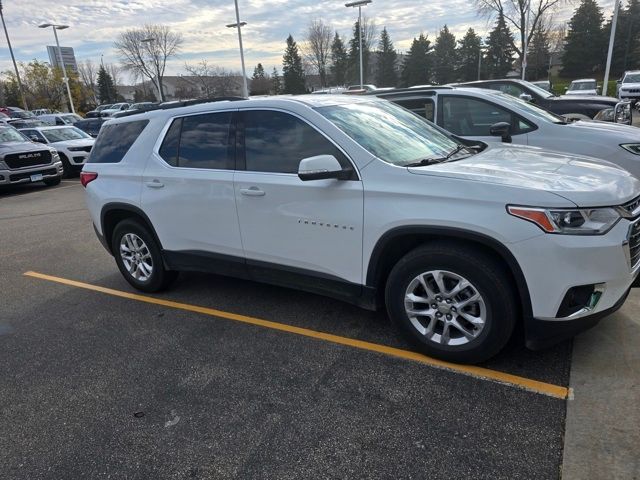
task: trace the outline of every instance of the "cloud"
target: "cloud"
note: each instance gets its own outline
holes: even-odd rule
[[[102,54],[105,62],[117,62],[117,56],[112,43],[122,31],[147,23],[167,24],[184,36],[184,45],[180,56],[170,62],[167,74],[182,73],[184,63],[206,59],[212,64],[235,70],[240,69],[236,31],[224,26],[235,21],[235,12],[232,0],[67,0],[55,3],[55,8],[51,8],[52,0],[25,0],[16,2],[5,2],[4,13],[17,60],[26,62],[35,58],[47,61],[46,46],[54,44],[52,29],[40,29],[36,26],[44,21],[68,24],[70,28],[59,32],[61,45],[74,47],[77,60],[91,59],[98,63]],[[262,62],[269,71],[276,65],[279,70],[286,37],[291,33],[299,43],[303,40],[306,27],[311,19],[321,18],[348,40],[358,11],[344,7],[344,1],[287,0],[239,0],[241,19],[248,23],[243,32],[247,71],[251,72],[255,64]],[[397,49],[407,51],[413,38],[423,32],[433,41],[445,23],[456,36],[462,36],[470,26],[484,36],[492,27],[492,23],[478,16],[470,0],[433,0],[427,3],[422,0],[375,0],[362,11],[380,27],[386,26]],[[0,41],[0,71],[11,69],[9,53],[4,41]],[[565,22],[571,15],[574,5],[568,4],[557,12],[555,22]],[[613,0],[601,2],[607,19],[613,7]]]

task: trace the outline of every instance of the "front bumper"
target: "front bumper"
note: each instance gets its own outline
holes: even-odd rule
[[[63,175],[63,169],[62,162],[56,161],[51,164],[35,166],[31,167],[12,170],[10,169],[0,169],[0,186],[13,185],[31,183],[31,176],[41,174],[42,176],[42,180],[60,177]]]
[[[525,320],[525,331],[528,345],[538,348],[549,343],[551,339],[560,340],[595,325],[599,319],[620,308],[637,276],[640,265],[631,266],[629,242],[633,222],[622,218],[609,232],[603,235],[583,236],[543,234],[509,246],[525,277],[531,300],[531,316]],[[564,313],[563,301],[569,292],[577,287],[594,285],[602,291],[596,302],[581,311],[571,315]]]

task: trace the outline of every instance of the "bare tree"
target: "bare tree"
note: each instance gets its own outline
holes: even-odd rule
[[[306,59],[315,69],[318,73],[320,78],[320,83],[323,88],[327,86],[327,66],[331,52],[331,45],[333,38],[333,30],[320,19],[315,19],[310,22],[307,31],[305,41],[301,46],[304,55]]]
[[[79,77],[82,83],[86,89],[90,94],[91,100],[96,104],[98,104],[96,83],[97,77],[97,70],[95,64],[90,60],[86,60],[83,62],[78,62],[78,71]]]
[[[502,12],[506,20],[511,24],[518,35],[520,40],[519,44],[514,41],[512,45],[519,57],[520,63],[522,66],[524,53],[523,50],[524,44],[530,44],[533,35],[539,23],[543,22],[545,17],[550,15],[559,7],[571,1],[572,0],[474,0],[480,14],[486,17],[491,18],[500,12]],[[529,22],[527,26],[527,13],[530,8]]]
[[[191,85],[197,89],[201,98],[212,98],[216,96],[227,96],[237,94],[240,86],[240,82],[241,74],[235,73],[214,65],[210,65],[206,60],[203,60],[196,64],[189,64],[185,63],[184,69],[190,75],[181,77],[183,81]]]
[[[162,91],[162,83],[168,59],[177,55],[183,43],[182,35],[171,31],[168,26],[160,25],[146,25],[141,28],[128,30],[121,34],[114,45],[126,69],[136,72],[157,83],[159,90]]]
[[[122,70],[123,69],[116,64],[112,63],[107,63],[109,64],[104,64],[106,70],[112,78],[114,86],[122,85],[121,81],[120,74]]]

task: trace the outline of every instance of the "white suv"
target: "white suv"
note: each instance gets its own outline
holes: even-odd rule
[[[640,69],[635,71],[629,71],[625,73],[620,84],[618,93],[621,100],[630,100],[634,106],[640,101]]]
[[[468,150],[416,115],[392,103],[373,98],[323,95],[218,102],[159,110],[105,122],[81,177],[95,231],[127,281],[139,290],[151,292],[166,288],[181,270],[208,271],[321,293],[373,309],[385,306],[392,320],[428,354],[452,361],[479,362],[497,353],[511,336],[517,323],[523,320],[528,347],[537,348],[587,328],[622,305],[637,274],[640,261],[640,180],[614,165],[592,159],[515,146],[490,146],[480,153]]]

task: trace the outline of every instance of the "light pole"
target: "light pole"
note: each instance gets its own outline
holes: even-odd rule
[[[605,73],[602,90],[602,96],[606,96],[607,92],[610,69],[612,58],[616,29],[619,10],[620,4],[620,0],[615,0],[615,4],[614,13],[612,21],[611,33],[610,38],[607,57]]]
[[[63,80],[65,84],[70,104],[71,112],[75,114],[75,110],[73,101],[69,85],[69,80],[67,76],[66,67],[64,63],[57,34],[57,30],[62,30],[70,27],[67,25],[61,25],[45,23],[40,25],[39,24],[39,28],[45,28],[52,27],[54,34],[56,42],[57,49],[59,62],[63,72]]]
[[[1,18],[8,46],[14,67],[17,81],[24,109],[28,111],[28,107],[24,93],[19,73],[13,52],[8,33],[4,19],[2,1],[0,0],[0,18]]]
[[[248,98],[248,90],[246,73],[242,40],[241,29],[242,27],[246,26],[246,22],[240,22],[238,0],[234,0],[235,4],[236,23],[226,25],[227,28],[237,28],[241,61],[243,81],[243,96]]]
[[[479,47],[478,54],[478,80],[481,80],[481,76],[482,58],[483,53],[482,48],[482,42],[481,42]]]
[[[360,88],[363,89],[364,87],[363,72],[363,60],[362,37],[362,24],[361,7],[371,3],[373,0],[360,0],[358,1],[350,2],[345,4],[345,7],[358,7],[358,23],[359,45],[359,52],[360,74]]]
[[[154,57],[153,60],[156,72],[156,87],[159,95],[158,99],[161,103],[164,101],[161,87],[160,78],[159,79],[160,74],[157,59],[154,53],[150,49],[150,54]],[[142,43],[147,43],[153,45],[154,41],[155,43],[157,39],[152,37],[141,40]]]
[[[527,64],[528,42],[528,29],[530,21],[531,0],[527,1],[527,7],[525,24],[524,33],[524,39],[522,47],[523,47],[523,58],[521,67],[522,73],[522,80],[526,80],[525,79]]]

